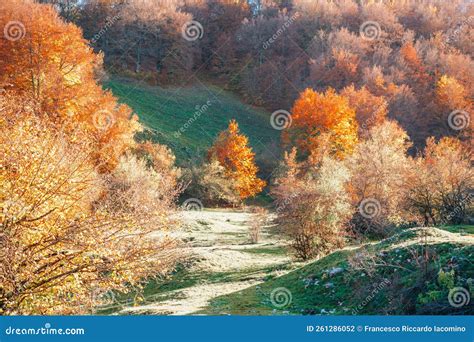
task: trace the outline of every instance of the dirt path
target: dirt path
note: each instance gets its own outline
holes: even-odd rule
[[[195,261],[188,271],[191,275],[195,274],[199,281],[192,286],[168,292],[165,300],[154,302],[139,306],[126,307],[118,313],[123,314],[140,313],[182,315],[193,314],[208,305],[209,301],[216,297],[241,290],[264,281],[265,277],[283,275],[296,266],[291,260],[284,247],[284,243],[277,235],[273,234],[271,225],[264,227],[258,244],[251,244],[248,236],[249,224],[253,218],[251,213],[226,210],[205,210],[201,211],[186,211],[182,213],[183,230],[175,235],[188,242],[190,257]]]

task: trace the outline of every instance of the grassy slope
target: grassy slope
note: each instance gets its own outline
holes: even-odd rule
[[[457,313],[447,301],[448,289],[457,286],[466,287],[469,280],[474,278],[474,244],[442,239],[429,245],[430,251],[436,255],[436,261],[430,263],[431,277],[418,281],[423,273],[416,265],[415,259],[408,249],[403,246],[403,241],[413,241],[412,250],[422,251],[421,240],[412,229],[380,242],[355,249],[338,251],[279,278],[273,279],[239,292],[215,298],[201,314],[267,315],[278,314],[333,314],[337,315],[364,314],[402,314],[425,313]],[[348,258],[366,250],[380,254],[380,263],[385,262],[396,267],[378,266],[373,274],[356,270],[349,265]],[[285,288],[290,291],[292,298],[290,305],[275,308],[271,301],[271,292],[278,288]],[[441,266],[444,270],[456,269],[455,283],[448,286],[439,279],[438,272]],[[463,312],[474,313],[473,303],[462,308]],[[332,276],[328,272],[338,266],[344,270]],[[436,236],[443,232],[432,228],[429,233]],[[362,307],[358,307],[365,299],[368,303]],[[377,286],[382,287],[370,298]],[[384,279],[388,279],[390,284],[383,284]],[[474,289],[471,285],[471,296]]]
[[[114,293],[113,297],[114,301],[112,305],[107,304],[103,307],[98,307],[96,313],[102,315],[116,314],[123,309],[136,304],[143,305],[158,303],[167,300],[178,299],[179,293],[177,295],[176,291],[192,287],[198,285],[207,284],[207,285],[246,281],[254,278],[254,276],[263,277],[263,279],[268,279],[272,277],[271,273],[278,271],[295,268],[292,265],[288,264],[251,269],[246,269],[242,271],[224,272],[200,272],[198,273],[189,271],[189,265],[182,265],[180,264],[169,278],[159,279],[150,279],[142,291],[132,291],[126,294],[120,293]],[[140,314],[147,314],[147,312],[140,312]],[[153,312],[150,314],[157,314]]]
[[[257,163],[268,172],[271,164],[279,158],[279,138],[280,132],[272,128],[270,124],[270,114],[262,110],[250,107],[241,102],[236,96],[217,87],[208,85],[197,85],[180,88],[168,88],[154,87],[124,79],[112,79],[103,85],[109,89],[118,97],[120,101],[129,105],[138,115],[141,121],[149,130],[145,133],[145,137],[170,146],[177,157],[177,163],[181,165],[192,158],[203,157],[220,131],[227,128],[229,120],[236,119],[239,124],[241,131],[249,137],[250,144],[256,153]],[[174,134],[193,117],[197,117],[178,138]],[[200,114],[195,113],[205,105],[210,101],[209,108]]]

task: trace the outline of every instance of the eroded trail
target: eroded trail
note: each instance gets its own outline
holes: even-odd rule
[[[182,213],[183,230],[176,234],[188,244],[189,253],[192,264],[186,270],[187,274],[186,280],[191,286],[184,286],[178,289],[149,295],[145,305],[123,307],[119,314],[141,313],[179,315],[198,314],[201,309],[208,305],[210,300],[219,296],[238,291],[262,282],[266,279],[287,273],[296,266],[291,260],[280,237],[272,232],[272,226],[263,227],[259,243],[255,244],[250,243],[249,232],[250,223],[253,218],[251,213],[226,210],[204,210],[202,211],[186,211]]]

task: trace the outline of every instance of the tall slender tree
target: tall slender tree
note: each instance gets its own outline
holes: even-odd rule
[[[231,120],[227,130],[221,132],[213,145],[208,152],[208,159],[217,159],[226,170],[228,177],[235,181],[237,189],[242,200],[243,199],[256,195],[262,190],[266,183],[257,177],[258,168],[255,163],[255,154],[249,146],[247,137],[240,133],[238,124],[235,120]]]

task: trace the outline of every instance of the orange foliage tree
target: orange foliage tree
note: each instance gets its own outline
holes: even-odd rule
[[[415,47],[412,42],[406,42],[400,49],[400,54],[403,61],[406,67],[406,70],[409,78],[411,78],[414,83],[413,87],[420,90],[427,88],[432,81],[431,77],[427,72],[426,68]]]
[[[227,174],[236,184],[236,188],[239,193],[241,200],[258,194],[267,183],[257,177],[258,168],[255,164],[254,158],[255,154],[248,145],[248,138],[244,135],[240,133],[238,124],[235,120],[231,120],[229,124],[228,129],[220,133],[214,144],[210,149],[208,153],[208,160],[216,159],[225,169]]]
[[[336,93],[334,89],[330,88],[324,93],[320,93],[308,88],[300,96],[295,103],[292,110],[292,124],[290,128],[283,133],[283,141],[287,144],[296,145],[300,151],[308,155],[318,153],[317,149],[326,144],[329,150],[329,154],[341,159],[352,152],[358,140],[357,133],[358,128],[355,111],[350,105],[347,98]]]
[[[453,77],[443,75],[438,81],[436,85],[436,93],[437,101],[439,105],[444,107],[448,110],[468,110],[469,106],[472,105],[472,101],[469,101],[469,96],[467,91],[464,86],[460,83]]]
[[[92,143],[99,147],[96,155],[97,163],[103,164],[103,170],[110,170],[115,166],[121,154],[129,147],[134,144],[133,137],[139,126],[129,107],[118,104],[114,96],[109,91],[104,91],[96,81],[97,72],[101,69],[102,56],[95,54],[83,37],[80,29],[73,24],[63,22],[51,6],[37,4],[32,1],[14,0],[0,3],[0,26],[3,30],[4,36],[0,41],[0,88],[31,99],[38,103],[42,114],[48,116],[53,126],[63,131],[73,139],[75,135],[70,133],[76,131],[79,123],[87,131]]]

